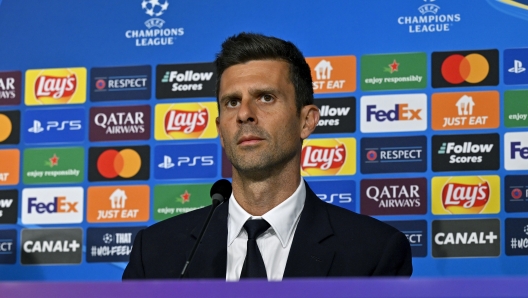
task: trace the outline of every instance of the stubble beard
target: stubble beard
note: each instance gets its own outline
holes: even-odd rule
[[[239,175],[254,180],[262,180],[282,170],[295,156],[298,151],[294,148],[281,148],[271,137],[267,132],[257,127],[250,127],[240,129],[229,144],[225,149],[227,155],[233,166]],[[250,148],[238,149],[236,143],[242,134],[251,134],[263,138],[265,143],[269,146],[255,148]],[[278,137],[275,141],[285,140],[285,137]],[[259,151],[260,154],[254,151]]]

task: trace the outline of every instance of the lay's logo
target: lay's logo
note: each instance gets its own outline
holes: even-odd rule
[[[303,145],[301,160],[301,174],[304,176],[320,176],[343,175],[354,175],[356,171],[356,163],[355,159],[356,153],[356,140],[353,138],[344,138],[340,139],[320,139],[306,140]]]
[[[30,70],[26,71],[26,87],[25,85],[26,96],[25,101],[26,105],[57,104],[84,103],[86,100],[86,68],[63,68],[61,69],[50,69]]]
[[[156,113],[155,136],[156,140],[188,139],[209,138],[216,138],[217,134],[216,127],[211,119],[215,119],[217,115],[216,103],[208,102],[206,103],[165,104],[156,105]]]
[[[500,178],[497,176],[461,176],[459,177],[434,177],[432,182],[433,198],[433,214],[491,214],[500,212]]]

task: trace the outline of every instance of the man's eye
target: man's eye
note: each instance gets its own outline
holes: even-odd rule
[[[238,100],[233,99],[228,101],[227,102],[227,106],[230,107],[236,107],[238,104],[239,103]]]
[[[270,102],[274,100],[273,96],[269,94],[265,94],[261,96],[261,100],[264,102]]]

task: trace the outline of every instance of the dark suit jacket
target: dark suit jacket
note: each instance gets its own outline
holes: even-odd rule
[[[307,185],[306,201],[295,233],[285,269],[284,278],[304,277],[403,276],[410,276],[412,272],[412,260],[410,246],[405,236],[394,228],[373,218],[355,213],[321,201]],[[178,278],[210,210],[210,206],[159,222],[138,233],[135,239],[129,262],[123,274],[123,279],[155,279]],[[187,278],[226,278],[228,201],[218,207],[213,216],[205,235],[188,268]]]

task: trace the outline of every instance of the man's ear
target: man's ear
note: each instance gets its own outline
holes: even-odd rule
[[[301,139],[305,139],[309,137],[311,133],[315,130],[320,118],[319,108],[315,105],[307,105],[302,108],[300,113],[301,127]]]
[[[224,147],[223,137],[222,134],[220,126],[220,121],[219,117],[220,116],[216,117],[215,124],[216,122],[216,127],[218,134],[220,138],[221,146]]]

